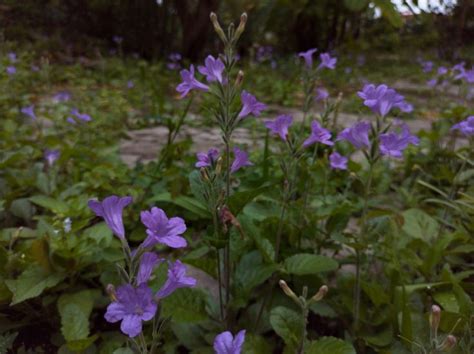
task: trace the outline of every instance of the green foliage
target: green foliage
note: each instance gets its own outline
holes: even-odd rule
[[[323,337],[323,338],[310,342],[305,352],[305,353],[310,354],[355,354],[356,352],[352,345],[340,339],[332,337]]]

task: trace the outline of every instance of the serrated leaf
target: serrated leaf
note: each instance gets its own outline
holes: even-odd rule
[[[56,285],[66,277],[62,274],[56,273],[48,274],[41,268],[36,265],[31,268],[26,269],[17,279],[4,281],[13,295],[12,301],[10,305],[14,305],[26,300],[40,295],[43,291]]]
[[[280,336],[289,347],[296,347],[300,341],[303,334],[302,329],[303,324],[301,315],[294,311],[285,307],[280,306],[272,309],[270,315],[270,323],[275,332]]]
[[[316,341],[312,341],[307,347],[305,353],[308,354],[356,354],[354,347],[349,343],[342,340],[338,338],[332,337],[323,337]]]
[[[312,254],[297,254],[285,259],[285,267],[289,274],[302,275],[317,274],[322,272],[335,271],[338,267],[338,262],[331,258],[325,256]]]

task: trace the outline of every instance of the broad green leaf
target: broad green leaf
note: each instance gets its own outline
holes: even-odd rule
[[[177,290],[171,295],[162,300],[161,301],[161,309],[163,318],[171,316],[174,322],[193,323],[199,322],[207,319],[208,317],[205,310],[206,296],[203,292],[198,289],[184,288]]]
[[[26,221],[32,220],[31,219],[34,213],[34,209],[30,202],[28,198],[21,198],[15,200],[10,204],[10,208],[9,209],[12,214]]]
[[[459,305],[455,295],[452,291],[441,291],[433,294],[433,297],[436,302],[440,304],[443,310],[452,312],[456,313],[459,312]]]
[[[277,266],[273,264],[263,264],[262,259],[258,251],[253,251],[243,256],[236,268],[235,273],[235,281],[238,288],[243,294],[241,295],[247,296],[253,288],[261,284],[269,278],[277,268]]]
[[[280,306],[272,309],[270,315],[270,323],[275,332],[280,336],[289,347],[295,348],[301,340],[303,333],[302,329],[303,323],[302,316],[293,310],[289,309],[285,307]]]
[[[253,200],[259,195],[265,192],[270,189],[271,186],[265,185],[254,189],[244,191],[240,191],[235,193],[230,196],[228,205],[230,210],[236,216],[242,211],[245,206]]]
[[[9,289],[13,294],[11,305],[14,305],[26,300],[40,295],[44,290],[55,286],[65,278],[64,274],[57,273],[47,274],[40,266],[35,265],[27,269],[16,279],[6,280],[5,282]]]
[[[150,202],[167,202],[172,203],[183,208],[184,209],[189,211],[193,213],[197,216],[201,218],[210,218],[211,216],[207,208],[203,203],[196,199],[191,197],[183,196],[179,196],[173,199],[170,193],[167,192],[157,195],[150,199]]]
[[[412,237],[428,241],[432,240],[437,234],[439,225],[437,221],[429,215],[423,211],[418,209],[410,209],[403,212],[402,216],[404,219],[404,223],[402,229],[405,233]]]
[[[99,336],[96,334],[91,336],[84,339],[78,340],[73,340],[68,342],[67,345],[68,349],[75,352],[82,352],[88,348],[97,340]]]
[[[114,350],[112,354],[134,354],[134,352],[129,348],[119,348],[115,350]]]
[[[316,341],[312,341],[307,347],[305,351],[306,354],[356,354],[354,347],[349,343],[338,338],[332,337],[323,337]]]
[[[37,205],[49,210],[57,214],[65,215],[69,212],[69,208],[68,204],[63,201],[46,196],[40,195],[36,196],[33,196],[29,198],[31,202],[32,202]]]
[[[81,308],[78,304],[69,303],[63,307],[61,313],[61,331],[64,337],[68,341],[74,341],[83,339],[87,338],[90,332],[89,327],[89,322],[88,318]]]
[[[298,275],[319,274],[317,273],[332,271],[338,269],[338,262],[331,258],[319,255],[311,254],[297,254],[285,259],[285,267],[288,273]]]

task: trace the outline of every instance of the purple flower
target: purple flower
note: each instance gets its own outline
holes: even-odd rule
[[[130,79],[127,83],[127,88],[130,89],[134,88],[135,86],[134,82],[131,80]]]
[[[467,70],[465,71],[463,76],[466,82],[472,84],[474,83],[474,65],[473,68],[471,70]]]
[[[206,76],[206,80],[209,82],[217,81],[222,84],[223,80],[222,74],[225,68],[224,64],[219,58],[215,59],[213,56],[209,55],[205,60],[205,66],[199,66],[198,69],[201,74]]]
[[[81,113],[75,108],[71,110],[71,114],[72,114],[79,119],[85,122],[91,121],[93,119],[89,116],[91,115]]]
[[[440,75],[445,75],[448,71],[448,69],[446,67],[442,66],[438,68],[437,74]]]
[[[292,116],[288,115],[281,115],[276,118],[277,119],[272,120],[268,120],[264,121],[264,125],[270,130],[273,135],[278,135],[280,136],[282,140],[287,140],[288,130],[291,125],[293,121],[293,120]]]
[[[202,153],[204,152],[198,153],[196,154],[198,160],[195,165],[195,167],[199,168],[206,167],[210,167],[217,159],[219,155],[219,151],[215,148],[210,148],[207,153]]]
[[[307,68],[311,68],[313,63],[313,57],[312,59],[313,54],[318,50],[315,48],[311,48],[313,49],[310,49],[305,52],[301,52],[297,55],[300,57],[304,58],[305,64]]]
[[[240,168],[253,165],[253,163],[249,161],[248,157],[248,153],[239,149],[238,147],[234,147],[233,151],[234,153],[234,161],[232,162],[231,169],[231,173],[233,173],[239,170]]]
[[[15,66],[8,66],[6,69],[7,74],[11,76],[17,73],[15,72],[17,71]]]
[[[401,131],[399,133],[391,132],[380,135],[380,151],[382,155],[387,155],[396,158],[401,158],[403,150],[407,148],[408,144],[419,145],[419,139],[415,136],[410,133],[408,125],[398,121],[397,125],[401,127]]]
[[[369,136],[369,132],[371,128],[371,124],[365,121],[361,121],[356,123],[351,127],[345,129],[339,133],[336,141],[345,140],[350,142],[355,148],[359,149],[364,148],[370,148]]]
[[[177,70],[181,68],[179,67],[181,67],[179,63],[167,63],[166,65],[169,70]]]
[[[78,123],[73,119],[75,118],[73,118],[69,116],[70,117],[67,117],[66,121],[69,123],[74,125]]]
[[[171,53],[168,57],[170,61],[176,62],[180,61],[182,58],[181,54],[177,53]]]
[[[333,57],[331,57],[329,53],[321,53],[320,56],[321,63],[319,64],[318,69],[327,68],[332,70],[333,68],[334,70],[337,62],[337,58]]]
[[[192,277],[186,276],[186,266],[177,259],[174,264],[170,264],[167,274],[168,276],[166,281],[162,287],[157,293],[156,296],[161,299],[166,297],[173,293],[176,289],[180,288],[189,287],[194,287],[197,283],[196,279]]]
[[[34,72],[38,72],[40,71],[40,67],[36,65],[31,65],[31,70]]]
[[[357,56],[357,65],[359,66],[363,66],[365,64],[366,60],[366,59],[365,55],[361,54]]]
[[[194,76],[194,67],[195,66],[191,65],[189,70],[181,70],[180,74],[183,82],[178,85],[176,89],[181,94],[181,98],[185,97],[190,91],[194,89],[204,91],[208,91],[210,87],[198,81]]]
[[[311,124],[311,133],[309,137],[303,142],[303,147],[308,147],[316,143],[321,143],[330,146],[335,144],[329,139],[331,139],[331,135],[330,131],[322,127],[318,121],[313,121]]]
[[[244,90],[243,90],[241,94],[242,108],[238,116],[240,118],[244,118],[251,114],[255,116],[258,116],[262,113],[260,112],[264,110],[268,107],[263,103],[259,102],[253,95]]]
[[[12,52],[10,52],[9,54],[8,52],[8,57],[10,62],[13,63],[15,63],[17,61],[17,57],[16,53]]]
[[[47,149],[44,153],[44,158],[46,161],[49,167],[53,166],[53,165],[60,155],[60,152],[61,151],[52,149],[53,150]]]
[[[363,87],[363,90],[358,92],[358,96],[364,100],[364,105],[370,108],[373,112],[382,116],[387,115],[392,108],[398,108],[404,112],[410,112],[413,108],[412,106],[406,103],[404,97],[396,92],[396,91],[383,84],[378,86],[372,84],[368,84]]]
[[[101,202],[94,200],[89,200],[88,205],[91,210],[98,216],[103,218],[107,225],[113,232],[114,234],[122,240],[125,240],[125,233],[122,218],[122,213],[124,208],[132,202],[132,197],[128,196],[124,197],[120,197],[113,195],[108,197],[107,197]]]
[[[141,333],[142,329],[142,321],[146,321],[150,320],[155,316],[157,308],[157,304],[154,300],[152,291],[146,284],[142,284],[136,288],[129,284],[119,286],[115,293],[115,301],[108,305],[104,318],[109,322],[113,323],[121,321],[121,331],[132,338]]]
[[[428,81],[427,80],[427,85],[432,88],[436,86],[437,84],[437,78],[434,78],[432,79]]]
[[[344,70],[345,74],[349,74],[352,73],[352,68],[350,67],[345,67]]]
[[[469,116],[467,119],[456,124],[450,129],[452,130],[456,130],[460,131],[463,135],[468,136],[473,136],[474,134],[474,116]]]
[[[156,267],[162,260],[153,252],[146,252],[141,256],[139,268],[137,276],[137,281],[138,285],[145,283],[147,283],[150,278],[153,271]]]
[[[464,69],[465,65],[465,62],[460,62],[462,63],[459,63],[453,66],[452,69],[453,71],[464,72],[465,68]]]
[[[336,169],[346,170],[347,168],[348,158],[341,155],[337,152],[333,152],[329,157],[330,163],[331,168]]]
[[[71,96],[72,95],[68,92],[66,91],[62,91],[57,93],[53,96],[53,99],[57,102],[65,102],[70,100]]]
[[[180,235],[186,231],[186,226],[184,220],[179,217],[173,217],[169,219],[166,214],[161,208],[154,207],[149,211],[141,211],[141,222],[147,227],[146,232],[148,236],[144,241],[142,245],[143,248],[151,247],[158,243],[164,244],[172,248],[178,248],[187,247],[187,240]]]
[[[325,88],[321,87],[316,89],[316,94],[317,92],[315,99],[318,101],[324,101],[329,97],[329,93]]]
[[[30,105],[32,106],[23,107],[20,112],[27,116],[33,120],[36,120],[36,116],[34,110],[34,105]]]
[[[434,67],[434,66],[433,62],[429,61],[424,61],[426,62],[422,62],[422,66],[423,72],[427,73],[432,71]]]
[[[216,354],[241,354],[243,344],[245,340],[245,336],[246,332],[245,330],[241,330],[236,334],[235,339],[230,331],[226,331],[221,333],[215,337],[214,344],[214,349]]]
[[[112,38],[115,43],[119,45],[123,42],[123,37],[116,35],[117,36],[113,36],[113,38]]]

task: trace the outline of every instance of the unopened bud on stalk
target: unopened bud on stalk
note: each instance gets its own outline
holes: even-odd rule
[[[204,181],[209,182],[210,180],[208,173],[206,168],[202,167],[200,170],[201,177]]]
[[[431,309],[430,322],[430,326],[433,332],[436,334],[439,326],[440,321],[441,311],[440,307],[436,305],[433,305]]]
[[[298,297],[296,295],[287,284],[284,280],[279,280],[279,284],[284,293],[289,297],[296,301],[298,301]]]
[[[223,159],[224,158],[220,157],[217,160],[216,164],[216,168],[215,171],[216,175],[220,175],[222,171],[223,165]]]
[[[235,86],[239,87],[242,84],[244,76],[244,72],[241,70],[239,70],[239,71],[236,78],[235,85]]]
[[[240,37],[243,32],[244,32],[246,24],[248,17],[246,13],[244,11],[241,16],[239,25],[235,33],[234,40],[235,41],[237,41]]]
[[[324,286],[321,286],[317,293],[312,297],[310,301],[313,302],[317,302],[323,299],[325,295],[326,295],[328,291],[328,287],[326,285],[322,285]]]
[[[443,351],[448,351],[456,346],[457,342],[457,341],[456,337],[452,335],[448,335],[442,343],[439,349]]]
[[[224,43],[225,45],[228,42],[224,32],[218,21],[217,16],[214,12],[211,12],[210,15],[210,19],[213,25],[215,31]]]
[[[106,287],[106,291],[107,293],[110,297],[113,302],[117,301],[116,293],[114,285],[110,284],[109,283]]]

